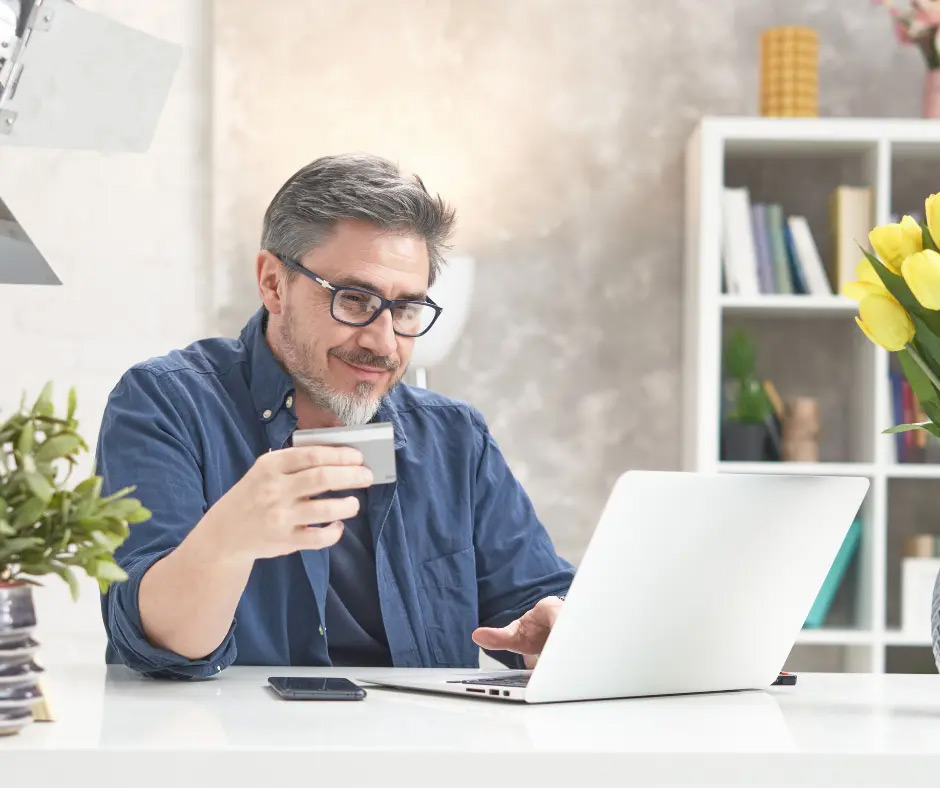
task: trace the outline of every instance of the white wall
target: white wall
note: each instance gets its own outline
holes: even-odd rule
[[[106,398],[121,374],[135,362],[191,342],[207,333],[208,234],[209,0],[79,0],[83,7],[183,46],[182,60],[150,150],[144,154],[105,154],[0,148],[0,192],[65,284],[58,288],[0,286],[0,419],[18,402],[23,389],[34,397],[47,379],[55,381],[60,407],[70,384],[78,387],[80,430],[93,448]],[[79,604],[72,604],[64,584],[55,576],[36,594],[43,641],[83,641],[95,648],[104,644],[96,585],[85,583]],[[82,471],[90,472],[91,456]]]

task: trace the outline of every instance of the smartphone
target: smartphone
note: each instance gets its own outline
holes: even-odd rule
[[[366,692],[350,680],[343,678],[309,677],[269,677],[268,681],[273,690],[284,699],[293,700],[363,700],[366,696]]]

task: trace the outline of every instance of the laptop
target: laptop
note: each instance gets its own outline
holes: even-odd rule
[[[863,477],[729,474],[629,471],[616,481],[555,624],[534,671],[459,671],[409,678],[407,670],[362,679],[381,686],[495,700],[538,703],[769,688],[778,675],[870,485]]]

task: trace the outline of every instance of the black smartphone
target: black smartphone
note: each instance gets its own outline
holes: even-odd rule
[[[366,692],[350,680],[343,678],[311,677],[269,677],[268,681],[273,690],[284,699],[293,700],[363,700],[366,696]]]

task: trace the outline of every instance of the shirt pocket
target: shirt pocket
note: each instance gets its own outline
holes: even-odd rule
[[[422,592],[423,613],[430,647],[435,661],[439,666],[454,667],[476,667],[479,663],[478,647],[472,642],[472,632],[478,624],[478,601],[475,556],[473,547],[425,561],[419,567],[419,586]]]

